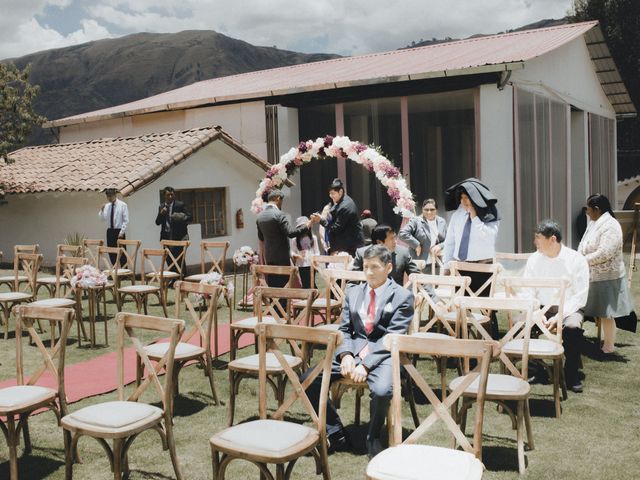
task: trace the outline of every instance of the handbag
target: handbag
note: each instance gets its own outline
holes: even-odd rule
[[[635,311],[631,311],[629,315],[624,316],[615,318],[616,327],[636,334],[638,320]]]

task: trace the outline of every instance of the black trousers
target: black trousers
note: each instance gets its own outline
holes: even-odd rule
[[[117,247],[117,241],[119,237],[120,231],[121,229],[112,228],[108,228],[106,233],[107,247]],[[120,260],[120,266],[122,267],[126,265],[126,257],[123,255],[121,255]],[[117,256],[116,254],[109,254],[112,265],[116,263]],[[126,236],[123,236],[122,239],[126,239]],[[126,247],[121,247],[125,250],[126,250]]]
[[[477,272],[458,270],[459,274],[462,276],[467,276],[471,278],[470,289],[475,292],[491,277],[491,273]],[[494,339],[499,339],[499,333],[496,312],[491,312],[490,330],[489,332]],[[482,292],[477,295],[480,297],[488,297],[490,294],[490,286],[487,286]]]

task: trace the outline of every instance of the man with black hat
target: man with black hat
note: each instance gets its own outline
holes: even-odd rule
[[[128,207],[126,203],[118,199],[116,195],[118,191],[114,188],[106,188],[105,192],[108,202],[102,206],[99,212],[99,217],[107,223],[106,241],[108,247],[117,247],[117,243],[118,239],[125,239],[125,232],[129,222]],[[110,254],[111,261],[113,264],[116,260],[116,254]],[[126,264],[126,258],[121,255],[121,265]]]

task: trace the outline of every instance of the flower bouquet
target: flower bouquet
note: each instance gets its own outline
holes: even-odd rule
[[[233,261],[236,266],[251,265],[259,263],[259,257],[257,253],[249,246],[242,246],[234,252]]]
[[[107,275],[95,267],[88,265],[84,265],[77,268],[74,276],[70,280],[70,284],[73,289],[77,285],[82,288],[89,288],[102,286],[106,285],[108,279]]]
[[[217,272],[212,272],[205,275],[199,283],[209,285],[218,285],[224,287],[224,294],[226,298],[230,301],[232,299],[234,291],[234,286],[233,282],[227,280],[221,275]],[[210,297],[205,294],[194,293],[198,305],[203,306],[206,304],[206,299]]]

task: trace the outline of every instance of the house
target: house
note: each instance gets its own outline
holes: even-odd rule
[[[46,125],[57,132],[61,142],[87,142],[104,136],[121,137],[219,124],[247,148],[272,162],[301,140],[332,134],[379,146],[402,170],[418,202],[429,196],[442,201],[445,187],[471,175],[482,179],[497,195],[502,219],[497,249],[504,251],[531,251],[534,224],[550,216],[564,225],[566,242],[576,244],[573,222],[590,192],[601,192],[616,202],[616,119],[637,114],[609,52],[597,22],[586,22],[475,38],[427,46],[266,70],[203,81],[155,96],[122,105],[51,121]],[[335,175],[345,179],[348,192],[362,209],[369,208],[379,220],[400,224],[376,179],[357,165],[329,161],[312,163],[302,168],[286,208],[294,215],[319,211],[327,200],[326,187]],[[241,205],[247,211],[254,196],[247,190]],[[233,179],[223,179],[233,192]]]
[[[63,243],[68,235],[78,232],[88,238],[105,239],[106,226],[98,216],[98,211],[105,202],[104,187],[116,187],[129,207],[130,223],[126,231],[127,238],[141,240],[144,248],[159,248],[160,228],[155,222],[162,190],[167,185],[175,187],[178,198],[190,203],[195,223],[188,226],[191,245],[188,251],[187,265],[200,263],[199,241],[205,237],[231,241],[231,251],[245,244],[254,245],[257,233],[255,222],[249,216],[242,226],[236,220],[236,213],[240,208],[248,212],[245,199],[255,194],[256,184],[264,175],[269,165],[220,128],[208,126],[184,130],[24,148],[10,154],[14,162],[0,168],[0,172],[6,187],[8,204],[0,208],[0,223],[3,227],[0,237],[0,250],[5,252],[5,262],[13,259],[13,244],[40,244],[46,265],[55,265],[56,244]]]

